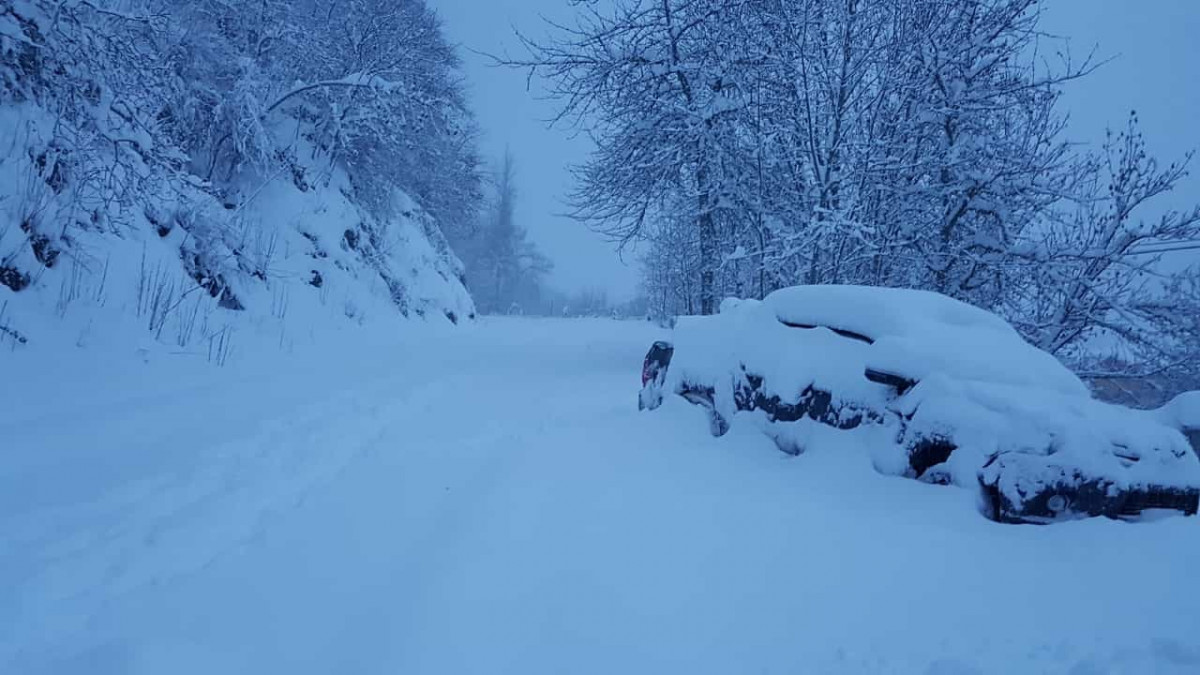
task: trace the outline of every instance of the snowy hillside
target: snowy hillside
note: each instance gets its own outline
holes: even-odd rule
[[[352,121],[389,104],[393,90],[383,74],[348,81],[356,88],[378,89],[371,99],[328,103],[342,114],[340,130],[326,132],[321,116],[326,100],[300,95],[321,86],[297,87],[262,79],[284,54],[261,54],[262,66],[240,61],[241,79],[231,83],[210,51],[194,57],[186,49],[238,49],[238,34],[218,27],[201,48],[191,42],[206,31],[202,6],[179,4],[172,14],[130,13],[90,3],[0,2],[0,191],[0,343],[6,352],[86,346],[98,342],[150,352],[183,352],[221,365],[237,354],[270,345],[285,349],[332,325],[421,318],[454,323],[474,316],[473,304],[463,285],[464,269],[443,235],[443,222],[421,205],[440,203],[415,180],[374,168],[374,162],[419,161],[424,145],[439,142],[434,131],[373,127],[373,131],[403,135],[406,161],[381,153],[392,148],[375,139],[373,153],[355,149]],[[246,30],[273,17],[247,15]],[[424,180],[438,179],[437,166],[425,166]],[[304,74],[298,65],[277,76]]]
[[[723,439],[709,436],[702,409],[672,395],[655,414],[637,412],[638,363],[659,331],[643,322],[487,319],[452,329],[429,325],[401,337],[362,331],[339,352],[300,348],[242,369],[197,368],[170,359],[136,369],[93,363],[86,377],[105,383],[104,397],[63,396],[53,412],[11,391],[0,391],[6,454],[0,489],[0,672],[26,674],[351,673],[896,673],[969,675],[1023,673],[1186,674],[1200,670],[1200,608],[1194,588],[1200,561],[1200,522],[1191,517],[1132,524],[1095,518],[1048,527],[1000,525],[980,518],[967,491],[879,475],[870,460],[880,429],[815,430],[808,453],[789,458],[750,425],[736,425]],[[80,382],[33,379],[41,401]]]
[[[14,188],[0,200],[0,221],[30,224],[31,235],[20,226],[0,230],[3,266],[16,281],[0,287],[6,347],[25,349],[46,341],[58,348],[115,338],[156,350],[162,345],[222,363],[238,341],[276,342],[285,347],[298,339],[308,339],[320,324],[422,317],[454,322],[474,315],[472,302],[461,282],[462,268],[432,218],[404,195],[398,193],[395,219],[383,221],[354,202],[345,173],[335,170],[324,176],[296,164],[297,176],[245,177],[246,193],[235,204],[225,204],[204,191],[181,182],[169,186],[170,195],[146,194],[117,214],[87,222],[74,205],[56,195],[22,153],[7,160],[0,184]],[[37,147],[29,138],[48,121],[38,108],[25,106],[0,110],[0,145]],[[54,239],[39,233],[57,227]]]

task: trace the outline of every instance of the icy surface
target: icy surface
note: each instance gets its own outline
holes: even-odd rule
[[[879,428],[845,433],[809,424],[809,452],[790,459],[748,425],[710,438],[702,411],[673,395],[654,414],[636,411],[640,360],[659,332],[642,322],[486,320],[464,327],[414,326],[402,333],[343,332],[288,354],[263,350],[237,367],[213,368],[181,356],[69,348],[48,360],[0,351],[0,372],[23,385],[0,389],[0,672],[116,674],[407,673],[1104,673],[1180,675],[1200,671],[1200,612],[1195,581],[1200,564],[1200,520],[1177,518],[1135,525],[1094,519],[1046,528],[998,525],[978,517],[968,492],[879,475],[871,468],[871,450],[886,439]]]

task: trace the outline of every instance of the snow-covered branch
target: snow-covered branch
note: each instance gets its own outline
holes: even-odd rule
[[[387,80],[379,75],[363,73],[356,73],[336,79],[325,80],[298,85],[278,97],[266,107],[264,113],[269,114],[290,98],[316,89],[341,87],[369,89],[383,93],[390,93],[396,90],[396,84]]]

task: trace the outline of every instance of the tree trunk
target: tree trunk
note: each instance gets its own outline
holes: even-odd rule
[[[710,187],[708,183],[708,170],[705,164],[703,147],[701,146],[696,176],[698,189],[698,210],[697,221],[700,255],[700,315],[715,314],[717,308],[715,282],[715,274],[718,264],[718,247],[716,227],[712,210]]]
[[[698,217],[701,262],[700,287],[700,314],[705,315],[715,314],[717,309],[715,281],[715,273],[717,266],[717,236],[713,215],[710,210],[704,209]],[[705,205],[707,201],[707,195],[701,197],[701,204]]]

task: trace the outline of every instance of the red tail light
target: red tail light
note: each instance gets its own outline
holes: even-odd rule
[[[641,379],[642,381],[642,385],[645,386],[652,376],[651,362],[647,357],[643,364],[642,375]]]

